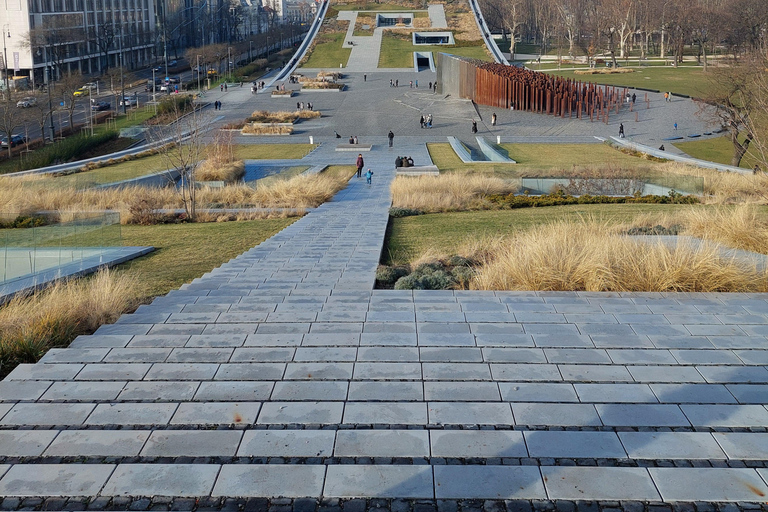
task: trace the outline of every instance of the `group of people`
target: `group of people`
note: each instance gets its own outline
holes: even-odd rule
[[[665,92],[664,94],[665,102],[671,102],[672,100],[672,93],[670,92]]]
[[[297,102],[297,110],[304,110],[305,108],[305,103],[303,102]],[[311,102],[307,102],[306,104],[306,108],[309,112],[313,110],[313,106]]]
[[[348,143],[353,145],[358,144],[359,144],[358,138],[359,137],[350,135]]]
[[[356,174],[357,178],[360,178],[362,174],[362,169],[364,166],[364,160],[362,154],[360,153],[357,158],[356,163],[357,172]],[[373,172],[369,167],[365,173],[366,183],[370,185],[372,181]]]
[[[228,89],[228,87],[226,83],[222,83],[221,85],[220,83],[220,91],[222,92],[226,92]]]
[[[411,156],[406,157],[404,156],[402,157],[398,156],[395,161],[395,166],[396,168],[405,167],[413,167],[414,165],[414,161]]]
[[[428,114],[426,117],[422,115],[420,117],[420,124],[421,128],[432,128],[432,114]]]
[[[214,103],[214,109],[217,110],[221,110],[222,102],[217,100]]]
[[[251,94],[256,94],[259,89],[264,89],[265,85],[265,84],[265,81],[257,82],[252,83],[251,90]]]
[[[625,99],[627,104],[631,103],[632,104],[634,105],[637,97],[635,93],[634,93],[630,95],[628,91]]]

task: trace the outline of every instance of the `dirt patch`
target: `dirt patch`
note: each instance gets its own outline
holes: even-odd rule
[[[134,139],[128,138],[122,138],[118,137],[102,144],[97,147],[87,151],[78,156],[78,159],[88,159],[124,150],[136,142]]]

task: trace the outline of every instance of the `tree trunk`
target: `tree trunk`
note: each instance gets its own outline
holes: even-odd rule
[[[661,30],[660,51],[660,56],[661,58],[665,58],[665,30],[663,29]]]
[[[752,139],[752,136],[748,134],[744,142],[739,144],[738,139],[739,131],[732,128],[731,133],[731,139],[733,146],[734,150],[731,162],[731,165],[735,167],[739,167],[742,159],[744,155],[747,151]]]
[[[708,62],[706,49],[706,45],[702,45],[703,63],[703,71],[706,73],[708,70]]]

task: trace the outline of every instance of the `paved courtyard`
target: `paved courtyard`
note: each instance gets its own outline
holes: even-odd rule
[[[406,87],[390,88],[388,73],[350,76],[346,93],[302,93],[288,101],[233,88],[222,95],[224,123],[261,108],[279,109],[280,102],[311,101],[328,116],[303,123],[289,139],[239,138],[239,142],[304,142],[309,135],[322,144],[299,164],[353,163],[356,153],[335,152],[334,131],[374,145],[363,157],[375,173],[372,186],[355,177],[337,196],[270,239],[220,267],[89,336],[81,336],[67,349],[52,349],[38,364],[18,366],[0,386],[0,508],[81,509],[85,508],[202,509],[339,512],[383,508],[400,511],[547,510],[665,510],[662,501],[689,510],[715,510],[709,502],[730,502],[728,510],[760,508],[768,495],[768,294],[576,293],[373,290],[376,268],[383,249],[395,155],[412,155],[418,164],[430,163],[425,143],[461,133],[478,113],[470,103]],[[500,126],[480,131],[506,140],[587,141],[614,126],[499,111]],[[694,125],[691,103],[654,104],[638,138],[662,131],[672,115]],[[437,126],[430,131],[418,128],[419,112],[433,112]],[[417,77],[425,86],[430,74],[396,74],[401,84]],[[386,148],[385,133],[395,131],[395,148]]]

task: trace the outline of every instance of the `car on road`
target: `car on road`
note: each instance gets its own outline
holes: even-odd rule
[[[101,101],[100,102],[92,104],[91,106],[91,110],[94,111],[102,111],[109,110],[111,106],[110,102]]]
[[[86,96],[90,93],[89,92],[91,89],[85,86],[84,86],[79,89],[75,91],[74,90],[73,96],[78,97],[82,96]]]
[[[180,78],[178,77],[169,77],[168,80],[166,80],[167,83],[172,84],[179,84],[180,82]]]
[[[25,97],[18,101],[16,105],[18,107],[22,108],[26,108],[34,106],[37,104],[36,98],[31,96],[29,97]]]
[[[82,89],[91,90],[97,90],[98,88],[98,86],[96,82],[87,82],[82,88]]]
[[[24,144],[27,140],[25,136],[20,135],[12,135],[11,140],[10,146],[15,147],[21,144]],[[8,148],[8,141],[7,137],[2,137],[0,140],[0,146],[4,148]]]
[[[132,97],[126,96],[121,100],[120,99],[119,105],[122,106],[125,104],[128,107],[133,107],[138,105],[138,101],[136,97]]]

